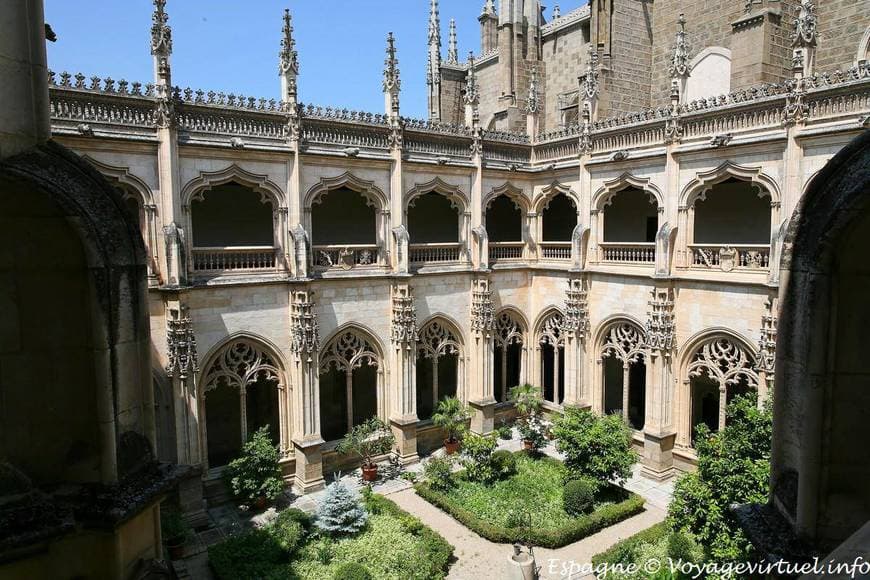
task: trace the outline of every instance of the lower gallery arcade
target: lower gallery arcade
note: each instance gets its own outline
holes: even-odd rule
[[[649,310],[601,317],[589,298],[597,293],[597,279],[495,272],[473,280],[468,273],[440,274],[436,284],[423,279],[419,285],[374,281],[368,286],[328,281],[310,282],[286,296],[283,284],[260,287],[243,297],[238,289],[195,289],[178,298],[191,306],[182,309],[189,343],[206,350],[195,373],[185,378],[155,368],[176,391],[190,394],[188,399],[157,397],[159,432],[174,431],[178,457],[199,458],[210,477],[216,477],[251,434],[265,425],[284,458],[285,474],[303,491],[319,488],[326,473],[347,466],[348,459],[334,453],[335,444],[353,427],[376,415],[394,427],[400,459],[408,463],[441,444],[441,436],[430,421],[439,400],[456,395],[474,410],[471,427],[487,433],[511,414],[510,388],[526,382],[541,388],[547,410],[556,413],[565,405],[588,407],[599,413],[620,414],[631,426],[649,476],[667,477],[692,465],[694,428],[702,424],[714,431],[725,425],[725,405],[735,395],[751,389],[766,390],[765,358],[749,334],[716,327],[683,333],[680,289],[637,286],[625,304]],[[239,301],[262,304],[269,316],[228,317]],[[531,281],[534,299],[523,302],[517,280]],[[763,313],[769,305],[765,288],[752,297]],[[210,330],[216,318],[231,322],[218,332]],[[538,290],[547,303],[536,308]],[[604,277],[600,291],[607,292],[609,281]],[[170,359],[179,353],[170,343]]]

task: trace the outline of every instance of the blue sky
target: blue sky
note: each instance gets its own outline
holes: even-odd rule
[[[295,35],[300,56],[300,98],[305,102],[376,112],[383,110],[381,84],[386,34],[391,31],[396,35],[402,80],[402,115],[424,118],[426,109],[425,67],[429,0],[251,0],[244,2],[225,0],[169,0],[167,8],[173,30],[173,82],[179,86],[278,99],[280,90],[277,63],[283,8],[290,8],[294,17]],[[52,70],[149,83],[152,73],[149,40],[152,0],[45,0],[46,19],[59,37],[57,43],[48,43],[48,62]],[[479,16],[484,0],[440,0],[443,49],[446,55],[449,18],[457,19],[460,56],[464,59],[469,50],[479,51]],[[585,3],[585,0],[559,1],[563,14]]]

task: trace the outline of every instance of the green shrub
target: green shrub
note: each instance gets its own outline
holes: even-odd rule
[[[566,513],[575,517],[590,513],[594,507],[595,495],[598,486],[594,481],[587,478],[581,478],[568,481],[564,488],[563,497],[563,504]]]
[[[345,436],[336,449],[339,454],[346,455],[355,454],[360,458],[364,467],[374,466],[374,458],[390,452],[395,442],[395,437],[387,425],[379,417],[372,417],[366,421],[355,426]]]
[[[268,577],[287,561],[287,554],[273,537],[266,530],[253,530],[245,533],[233,536],[222,542],[209,547],[208,551],[209,563],[216,577],[220,580],[253,580]]]
[[[423,472],[429,486],[436,490],[445,491],[453,487],[452,462],[448,457],[431,457],[424,465]]]
[[[313,516],[310,514],[298,508],[287,508],[279,513],[274,522],[295,521],[299,523],[304,529],[307,532],[311,530],[313,523]]]
[[[445,430],[448,441],[455,442],[463,439],[467,431],[467,423],[471,416],[471,410],[456,397],[446,397],[438,402],[437,408],[432,417],[433,424]]]
[[[464,439],[462,451],[462,464],[466,472],[466,476],[469,480],[488,484],[496,479],[492,459],[497,443],[495,437],[470,433]]]
[[[503,418],[496,431],[500,440],[508,440],[512,439],[512,428]]]
[[[655,543],[663,540],[670,532],[670,528],[666,522],[661,522],[653,526],[619,542],[604,552],[595,555],[592,559],[593,566],[598,566],[605,563],[610,564],[628,564],[636,561],[638,553],[639,545]]]
[[[758,409],[756,393],[751,394],[735,397],[726,409],[726,426],[721,432],[711,434],[705,426],[698,427],[694,445],[698,455],[696,471],[682,476],[676,483],[672,502],[669,507],[669,516],[673,529],[689,531],[698,541],[708,560],[715,562],[747,561],[750,556],[750,544],[731,512],[730,506],[734,504],[765,503],[769,495],[770,461],[772,434],[772,415],[770,401],[762,409]]]
[[[287,554],[293,554],[304,540],[306,535],[306,531],[302,524],[298,521],[289,517],[280,518],[280,516],[264,528]]]
[[[555,549],[577,541],[626,519],[643,511],[644,499],[634,494],[628,494],[627,498],[615,504],[604,505],[590,514],[573,519],[567,524],[558,528],[539,528],[535,526],[530,527],[512,528],[495,524],[478,516],[462,506],[449,495],[433,489],[426,483],[421,483],[414,487],[419,495],[454,518],[479,535],[495,543],[515,543],[520,542],[542,547]]]
[[[562,416],[556,419],[552,430],[557,440],[557,449],[565,455],[565,465],[574,476],[591,478],[600,482],[614,480],[621,483],[630,476],[632,467],[637,462],[637,454],[631,449],[631,431],[622,418],[617,415],[600,417],[589,410],[568,407]]]
[[[694,542],[689,535],[682,531],[678,530],[672,532],[668,538],[668,545],[667,547],[668,555],[673,561],[681,560],[685,562],[694,562],[697,549]]]
[[[182,544],[190,538],[191,534],[190,528],[184,519],[182,514],[178,508],[174,507],[170,507],[161,513],[161,533],[164,541],[168,545],[177,545]]]
[[[506,450],[498,450],[493,453],[491,458],[492,468],[496,479],[506,479],[516,474],[517,468],[517,462],[514,454]]]
[[[225,475],[228,484],[233,495],[238,499],[245,502],[253,502],[259,498],[274,500],[282,493],[284,486],[279,460],[279,448],[272,443],[269,433],[269,426],[264,426],[253,434],[250,440],[244,444],[241,456],[231,461],[226,470]]]
[[[373,580],[371,575],[366,567],[356,562],[351,562],[343,564],[333,575],[333,580]]]

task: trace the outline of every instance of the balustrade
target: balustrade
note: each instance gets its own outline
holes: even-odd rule
[[[512,261],[521,260],[523,257],[524,242],[489,242],[489,262]]]
[[[270,246],[250,246],[246,247],[198,247],[193,249],[193,269],[198,272],[218,272],[253,271],[275,270],[277,266],[277,259],[278,249]]]
[[[655,243],[599,243],[601,260],[602,262],[615,263],[653,264],[655,261]]]
[[[544,242],[540,244],[541,252],[541,258],[548,260],[555,260],[562,261],[571,259],[571,242]]]
[[[427,244],[411,244],[409,247],[409,261],[413,264],[438,263],[444,263],[459,262],[461,258],[461,245],[457,243],[429,243]]]

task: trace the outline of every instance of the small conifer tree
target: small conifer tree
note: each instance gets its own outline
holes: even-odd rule
[[[335,481],[327,487],[325,496],[321,501],[317,511],[315,524],[318,529],[331,536],[355,534],[363,529],[367,523],[368,515],[356,496],[336,477]]]

